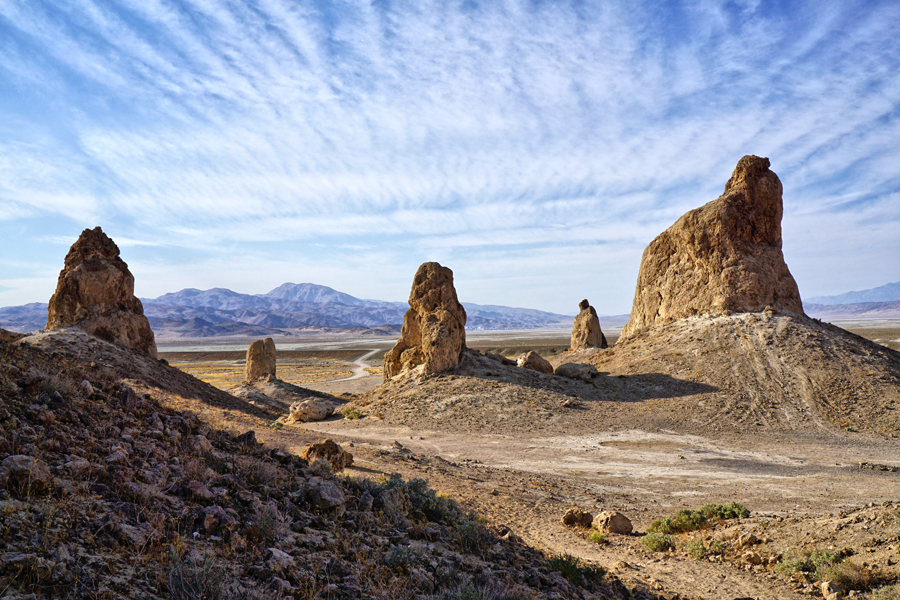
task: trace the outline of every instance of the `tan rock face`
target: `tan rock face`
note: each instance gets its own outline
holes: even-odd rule
[[[548,374],[553,374],[554,370],[551,364],[537,353],[538,352],[530,351],[519,356],[517,360],[517,366],[530,369]]]
[[[607,341],[601,330],[599,319],[595,309],[589,303],[586,298],[579,303],[580,313],[574,318],[573,330],[571,336],[571,350],[577,350],[589,348],[608,348]]]
[[[424,365],[424,374],[430,375],[446,371],[458,365],[465,347],[465,332],[466,314],[463,306],[459,303],[453,283],[452,270],[435,262],[428,262],[421,265],[416,273],[409,299],[410,309],[406,312],[399,340],[392,350],[385,354],[384,367],[385,382],[405,371]]]
[[[276,349],[272,338],[265,338],[265,340],[257,340],[249,345],[246,356],[245,380],[249,382],[276,377]]]
[[[708,204],[688,212],[650,243],[643,253],[630,320],[622,331],[621,339],[630,337],[650,326],[698,315],[722,316],[737,312],[757,312],[770,307],[776,311],[803,314],[799,290],[783,259],[781,231],[782,205],[782,185],[776,174],[769,170],[769,159],[745,155],[738,163],[721,196]]]
[[[49,303],[47,330],[74,326],[102,339],[131,348],[145,355],[156,358],[157,352],[154,336],[140,301],[134,294],[134,279],[125,262],[120,258],[118,246],[97,227],[84,230],[70,249],[65,259],[65,267],[60,273],[56,290]]]

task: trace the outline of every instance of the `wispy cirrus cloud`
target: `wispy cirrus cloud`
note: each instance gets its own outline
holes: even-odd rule
[[[890,2],[851,2],[774,7],[754,2],[625,3],[427,2],[396,6],[356,1],[296,3],[285,0],[79,0],[65,4],[13,1],[0,4],[0,77],[5,81],[0,102],[0,224],[56,220],[67,236],[100,222],[116,238],[155,241],[190,252],[231,254],[253,250],[258,265],[279,272],[282,251],[323,258],[322,246],[331,248],[335,265],[359,263],[360,245],[397,264],[388,275],[359,267],[351,280],[404,297],[415,265],[439,255],[475,273],[532,264],[520,278],[484,279],[470,300],[487,304],[525,291],[537,309],[568,310],[570,297],[586,294],[583,272],[541,291],[541,281],[558,280],[561,260],[603,275],[593,286],[612,312],[626,312],[642,247],[681,213],[718,195],[740,155],[767,155],[785,184],[785,249],[803,293],[817,294],[878,285],[900,276],[890,257],[900,255],[897,202],[900,125],[900,7]],[[254,271],[225,271],[219,285],[246,288]],[[821,266],[834,261],[879,264],[870,274]],[[854,257],[845,258],[826,236],[853,241]],[[18,289],[0,296],[20,302],[28,290]],[[23,226],[24,235],[38,235],[36,226]]]

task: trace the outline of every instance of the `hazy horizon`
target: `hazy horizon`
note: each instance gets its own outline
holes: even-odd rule
[[[780,3],[748,2],[636,3],[516,2],[396,5],[362,2],[297,4],[283,0],[225,2],[190,0],[79,0],[63,6],[41,1],[0,3],[0,303],[1,307],[49,300],[68,249],[83,229],[100,225],[118,245],[136,280],[136,295],[149,298],[191,287],[257,294],[288,281],[313,281],[360,298],[404,301],[419,263],[435,260],[453,269],[459,297],[469,303],[524,307],[571,315],[584,297],[603,315],[629,312],[643,248],[683,213],[717,198],[741,155],[768,156],[784,187],[783,253],[803,297],[829,296],[900,281],[900,6],[893,2]]]

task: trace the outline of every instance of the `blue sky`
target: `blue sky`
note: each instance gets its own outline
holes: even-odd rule
[[[485,2],[303,2],[291,0],[0,0],[0,306],[49,300],[67,249],[83,228],[99,225],[117,242],[135,277],[138,296],[153,297],[187,287],[227,287],[243,293],[263,293],[286,281],[320,283],[363,298],[404,300],[418,264],[433,259],[453,268],[461,300],[573,313],[584,296],[604,315],[629,311],[642,250],[683,212],[717,198],[742,154],[767,155],[784,185],[784,254],[804,297],[872,287],[900,280],[900,3],[886,2]]]

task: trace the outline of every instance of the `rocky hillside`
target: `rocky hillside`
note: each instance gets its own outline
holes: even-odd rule
[[[449,498],[436,494],[421,479],[336,477],[326,462],[310,463],[296,455],[258,443],[252,431],[237,435],[204,419],[210,415],[265,421],[272,417],[156,360],[74,331],[64,329],[28,337],[2,332],[0,339],[0,531],[0,586],[5,598],[255,598],[638,598],[651,596],[627,590],[618,580],[583,562],[563,574],[551,568],[546,557],[521,543],[512,533],[486,527]],[[193,411],[175,408],[189,403],[210,408],[203,418]]]

